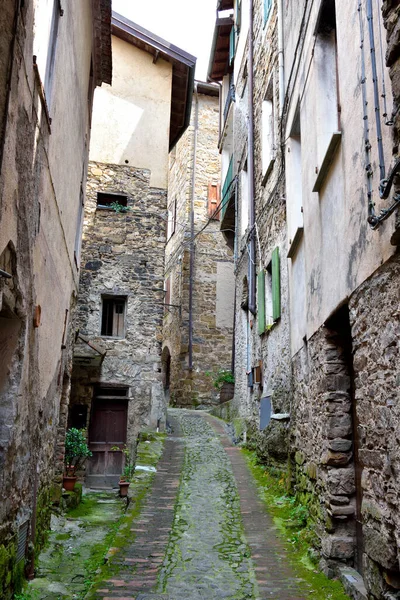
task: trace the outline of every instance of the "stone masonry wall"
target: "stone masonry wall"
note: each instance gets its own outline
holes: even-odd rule
[[[400,490],[399,477],[400,471],[399,430],[400,416],[398,401],[400,386],[399,354],[400,326],[399,288],[400,274],[400,256],[396,256],[384,265],[354,293],[349,302],[353,341],[356,409],[362,496],[361,513],[365,555],[363,557],[366,584],[373,598],[386,598],[385,593],[399,593],[400,587],[400,509]]]
[[[133,445],[140,429],[148,425],[156,426],[158,418],[165,422],[165,407],[161,368],[161,339],[163,312],[163,285],[165,232],[166,190],[149,187],[150,175],[149,170],[126,166],[90,163],[82,249],[80,291],[78,303],[76,324],[81,333],[107,352],[101,368],[74,367],[71,398],[71,403],[90,404],[95,382],[129,386],[128,431],[128,442]],[[104,294],[126,296],[125,336],[121,339],[100,336],[102,298]],[[128,212],[118,213],[111,209],[96,209],[97,192],[113,192],[128,195]]]
[[[280,263],[281,316],[262,336],[258,334],[257,319],[240,307],[243,291],[243,282],[248,276],[248,255],[246,245],[250,229],[238,242],[238,259],[236,267],[236,297],[237,301],[236,322],[235,406],[239,413],[249,421],[248,425],[252,432],[259,457],[268,464],[284,463],[287,459],[287,426],[272,420],[263,432],[259,432],[259,399],[264,395],[271,395],[274,413],[290,412],[291,376],[289,330],[287,252],[283,162],[279,137],[279,95],[278,74],[276,66],[277,48],[277,20],[276,7],[272,7],[267,26],[263,26],[263,2],[255,2],[254,9],[254,167],[256,230],[256,271],[266,268],[270,261],[273,249],[279,247]],[[244,61],[242,65],[234,65],[240,70],[236,89],[235,122],[235,160],[239,173],[246,159],[247,133],[247,90]],[[268,87],[273,88],[275,141],[274,160],[268,175],[263,171],[262,156],[262,141],[263,129],[262,110]],[[247,369],[258,364],[261,359],[263,386],[255,385],[252,389],[247,386]],[[238,231],[241,231],[240,216],[243,190],[239,184]],[[251,365],[247,365],[247,331],[249,331],[250,361]]]
[[[170,390],[171,402],[178,405],[211,404],[218,401],[217,394],[213,387],[212,378],[206,372],[215,372],[222,368],[230,370],[233,322],[221,324],[217,312],[217,303],[226,302],[227,310],[233,308],[233,290],[230,298],[222,294],[221,281],[226,277],[223,265],[227,265],[228,288],[229,284],[229,267],[232,263],[232,256],[219,231],[219,221],[208,221],[208,184],[219,184],[220,161],[218,151],[218,98],[204,93],[198,93],[199,111],[195,184],[195,231],[198,232],[208,223],[207,228],[195,240],[193,303],[193,372],[188,369],[190,243],[190,212],[195,106],[193,102],[191,125],[177,145],[174,157],[170,157],[168,203],[176,198],[177,203],[175,232],[167,243],[165,275],[171,279],[171,304],[177,305],[165,310],[164,323],[164,347],[168,347],[171,357],[171,377]]]

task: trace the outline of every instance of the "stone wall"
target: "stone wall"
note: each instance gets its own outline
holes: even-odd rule
[[[7,0],[2,7],[2,38],[0,53],[0,268],[12,276],[0,281],[0,597],[8,600],[20,585],[26,568],[30,568],[33,548],[36,555],[43,545],[49,525],[54,472],[59,465],[57,448],[64,378],[69,376],[71,347],[69,341],[70,316],[78,283],[78,269],[73,257],[78,243],[79,210],[84,197],[80,191],[85,186],[91,105],[88,99],[92,45],[92,15],[89,3],[77,3],[60,18],[51,97],[44,98],[42,85],[47,73],[34,68],[32,55],[47,56],[46,37],[39,42],[36,32],[42,28],[48,29],[53,3],[11,2]],[[17,544],[21,543],[21,554],[17,565]],[[36,532],[32,527],[36,521]]]
[[[400,279],[400,259],[399,254],[385,264],[354,293],[349,302],[354,354],[354,380],[359,460],[361,472],[361,515],[364,546],[364,563],[366,583],[374,598],[384,598],[386,593],[400,590],[400,571],[399,567],[400,551],[400,497],[399,474],[400,470],[399,430],[400,416],[398,403],[400,386],[399,353],[400,329],[398,283]]]
[[[220,161],[217,147],[218,139],[218,97],[200,92],[198,96],[199,112],[196,159],[194,213],[196,234],[207,225],[206,229],[195,238],[193,301],[193,371],[188,370],[189,316],[190,235],[190,207],[192,188],[193,150],[195,105],[193,101],[191,125],[178,143],[170,162],[168,203],[176,199],[176,221],[175,232],[167,243],[165,276],[171,278],[171,308],[166,308],[164,319],[164,347],[168,347],[171,357],[170,397],[173,404],[181,405],[213,404],[218,401],[218,395],[213,386],[212,376],[206,374],[231,367],[231,357],[233,318],[233,268],[232,254],[226,246],[219,228],[219,221],[208,219],[208,184],[220,184]],[[232,320],[226,316],[231,312]]]
[[[77,310],[76,326],[83,335],[107,353],[101,366],[93,367],[74,366],[71,396],[71,404],[82,404],[91,405],[94,384],[108,384],[129,386],[128,423],[128,442],[134,450],[138,432],[145,426],[156,427],[158,419],[165,424],[165,407],[161,368],[161,354],[163,307],[163,286],[165,235],[166,190],[150,187],[150,171],[129,166],[113,165],[90,162],[82,250],[80,288]],[[102,300],[103,295],[126,297],[125,322],[125,335],[121,338],[101,336]],[[111,209],[97,208],[97,192],[109,192],[127,195],[128,212],[116,212]]]
[[[276,5],[272,9],[267,25],[263,26],[262,12],[264,7],[261,2],[255,2],[254,7],[254,165],[255,209],[256,217],[256,272],[268,268],[273,250],[278,247],[280,256],[280,281],[281,317],[263,333],[259,336],[256,317],[241,307],[244,282],[249,280],[249,267],[247,245],[249,234],[249,227],[237,243],[238,255],[235,274],[236,278],[235,378],[236,382],[234,404],[239,414],[248,419],[248,427],[261,459],[270,464],[285,463],[287,456],[287,427],[272,420],[263,432],[259,432],[260,414],[259,402],[261,397],[268,395],[272,397],[272,406],[275,413],[289,412],[291,393],[291,374],[289,332],[287,246],[283,162],[279,140],[279,85],[276,65],[277,51],[277,22]],[[240,65],[234,64],[238,70],[234,119],[235,142],[234,155],[238,173],[238,215],[237,232],[242,231],[241,218],[244,191],[241,184],[241,173],[247,158],[247,121],[248,83],[246,77],[246,60]],[[263,128],[267,127],[262,115],[263,103],[267,94],[267,89],[272,89],[274,108],[274,128],[275,132],[273,160],[267,171],[262,159],[263,149]],[[262,385],[248,387],[247,372],[261,362],[262,368]]]

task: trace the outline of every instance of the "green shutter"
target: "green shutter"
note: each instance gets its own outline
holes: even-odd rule
[[[229,65],[231,65],[233,61],[235,56],[236,45],[235,34],[235,30],[233,26],[231,29],[230,35],[229,52]]]
[[[266,327],[265,308],[265,271],[263,270],[258,273],[257,278],[257,313],[258,331],[259,336],[264,333]]]
[[[279,249],[278,247],[273,250],[272,256],[272,297],[273,319],[274,321],[280,318],[281,314],[281,308],[280,285],[280,264]]]
[[[264,7],[263,14],[263,25],[265,25],[268,19],[271,8],[272,2],[272,0],[263,0],[263,9]]]

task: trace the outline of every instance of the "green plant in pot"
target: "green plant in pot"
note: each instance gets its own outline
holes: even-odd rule
[[[218,390],[220,394],[220,402],[231,399],[233,397],[234,389],[235,379],[234,375],[231,370],[225,369],[220,369],[216,372],[207,372],[206,374],[212,377],[213,381],[214,388]]]
[[[86,429],[69,428],[66,433],[65,446],[64,466],[63,487],[68,491],[73,491],[77,479],[76,474],[82,467],[85,461],[88,457],[92,456],[92,452],[89,450],[86,439]]]
[[[125,462],[124,467],[122,473],[120,477],[119,485],[120,489],[120,496],[125,498],[128,494],[128,489],[134,474],[135,468],[131,453],[129,449],[126,444],[122,447],[114,446],[110,449],[113,451],[121,451],[125,458]]]

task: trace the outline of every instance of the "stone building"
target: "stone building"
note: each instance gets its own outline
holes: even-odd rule
[[[82,249],[80,286],[77,310],[77,337],[75,347],[69,425],[88,428],[89,445],[94,455],[87,461],[86,484],[97,487],[112,486],[119,480],[124,454],[111,448],[127,446],[134,453],[138,432],[146,426],[156,427],[165,424],[165,403],[161,369],[162,331],[164,304],[164,255],[166,239],[167,207],[168,154],[189,125],[195,58],[122,17],[112,13],[113,87],[106,86],[96,93],[94,103],[93,126]]]
[[[209,68],[209,79],[222,82],[222,98],[220,151],[222,155],[222,207],[221,230],[225,232],[227,242],[234,251],[235,263],[235,392],[233,403],[234,412],[247,420],[247,428],[257,440],[258,450],[263,458],[272,463],[285,461],[287,456],[287,426],[276,419],[270,420],[270,413],[279,414],[289,413],[291,388],[289,341],[288,276],[283,164],[279,139],[279,119],[282,101],[280,93],[278,63],[278,30],[276,5],[254,4],[252,61],[254,77],[249,78],[249,53],[248,40],[250,25],[249,2],[245,0],[235,5],[233,1],[223,0],[219,5],[220,14],[217,19]]]
[[[68,4],[61,2],[21,2],[6,0],[2,3],[0,49],[0,400],[0,597],[8,600],[18,588],[25,572],[33,573],[34,558],[43,544],[49,524],[51,491],[59,454],[65,432],[65,418],[71,369],[70,324],[78,287],[81,208],[84,203],[93,90],[103,82],[111,83],[111,1],[105,0]]]
[[[226,245],[220,229],[220,217],[218,209],[220,190],[220,157],[218,152],[219,122],[219,86],[196,82],[190,126],[170,155],[170,163],[168,185],[168,220],[165,274],[165,302],[163,340],[163,365],[164,385],[171,403],[179,406],[208,405],[219,401],[213,383],[213,377],[220,370],[231,370],[231,362],[233,321],[233,253]],[[193,216],[193,232],[191,226]]]
[[[362,575],[370,598],[393,598],[400,588],[399,555],[398,415],[399,381],[398,353],[399,321],[398,201],[393,184],[398,167],[398,3],[384,2],[383,15],[388,32],[388,47],[378,4],[365,0],[353,4],[340,0],[321,0],[313,3],[251,2],[254,17],[249,36],[249,3],[220,0],[217,20],[209,76],[223,82],[225,106],[236,96],[231,109],[226,109],[221,171],[232,183],[224,217],[236,224],[233,244],[236,256],[236,390],[233,404],[242,416],[261,427],[272,418],[258,442],[258,452],[269,462],[285,457],[287,441],[294,488],[299,498],[307,503],[320,539],[321,566],[330,574],[338,574],[340,566],[352,566]],[[268,269],[272,282],[272,313],[274,318],[274,295],[280,294],[280,319],[273,319],[258,343],[255,330],[268,312],[268,298],[260,303],[259,290],[267,287]],[[250,208],[248,237],[240,238],[245,228],[239,224],[254,196],[254,229]],[[274,263],[272,258],[275,247],[279,247],[280,289],[274,288]],[[264,151],[269,165],[271,135],[277,140],[268,175],[264,176]],[[248,157],[252,116],[254,124],[254,163]],[[289,425],[273,425],[277,411],[279,419],[290,419]],[[262,360],[262,373],[253,370],[259,356]],[[250,391],[239,369],[248,373]],[[242,172],[247,160],[248,187]],[[254,376],[262,382],[263,390],[256,389]],[[261,265],[266,273],[260,279],[256,269]],[[243,242],[249,260],[240,256]],[[253,399],[261,396],[260,413]],[[269,439],[277,440],[272,454]],[[246,115],[251,123],[246,133]],[[249,103],[242,101],[250,93]]]

